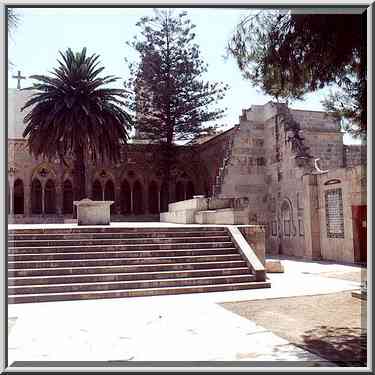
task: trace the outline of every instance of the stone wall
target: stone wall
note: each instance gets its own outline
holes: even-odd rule
[[[234,127],[203,143],[196,146],[197,153],[199,155],[201,162],[208,174],[207,185],[204,191],[206,196],[211,196],[215,182],[215,180],[219,173],[219,169],[223,163],[223,158],[225,151],[229,144],[233,133],[237,129]]]
[[[87,197],[93,198],[97,192],[94,187],[95,182],[99,186],[101,199],[115,200],[112,210],[113,214],[123,214],[124,186],[125,182],[128,187],[129,210],[128,214],[154,214],[167,209],[163,192],[163,175],[159,158],[160,151],[157,145],[129,144],[123,154],[123,160],[116,165],[105,163],[94,164],[86,160],[86,187]],[[39,181],[40,187],[41,212],[48,214],[45,209],[45,195],[49,184],[53,189],[51,196],[53,211],[52,215],[62,215],[64,211],[64,197],[66,184],[74,185],[72,159],[67,157],[68,168],[57,160],[51,161],[36,159],[28,152],[26,139],[8,139],[8,176],[9,192],[8,199],[9,205],[8,210],[10,214],[19,212],[14,206],[18,204],[14,197],[22,191],[23,206],[22,215],[26,216],[37,215],[33,207],[33,202],[36,198],[32,194],[32,187],[33,181]],[[194,147],[186,147],[182,146],[176,148],[176,156],[172,167],[170,192],[171,200],[184,199],[191,197],[195,194],[205,194],[208,183],[208,174]],[[134,201],[138,193],[137,201],[141,206],[137,212]],[[18,222],[23,221],[18,216]]]
[[[367,149],[366,145],[345,145],[344,148],[344,167],[353,167],[359,165],[366,165],[367,163]]]
[[[355,251],[354,253],[355,241],[353,234],[354,223],[353,221],[352,206],[360,206],[367,205],[366,190],[366,172],[365,167],[358,166],[353,168],[343,168],[335,170],[323,175],[318,176],[318,200],[320,227],[320,235],[321,253],[322,259],[342,261],[343,262],[354,262]]]

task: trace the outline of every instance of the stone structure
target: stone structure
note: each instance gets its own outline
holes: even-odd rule
[[[245,224],[260,224],[266,228],[266,253],[312,258],[334,259],[349,262],[365,260],[365,250],[357,248],[356,238],[364,238],[366,228],[365,201],[366,189],[365,178],[366,148],[362,146],[348,146],[343,144],[343,134],[337,121],[323,112],[291,110],[284,105],[269,102],[262,106],[257,105],[243,111],[238,125],[220,134],[197,140],[193,143],[178,147],[172,174],[171,195],[173,203],[189,199],[198,194],[219,199],[241,199],[247,202],[247,216]],[[72,169],[64,167],[57,161],[35,160],[28,152],[22,134],[24,127],[20,110],[26,99],[26,92],[10,89],[9,98],[8,160],[9,206],[9,220],[15,222],[43,222],[54,221],[71,215],[73,198],[72,193]],[[88,197],[95,200],[110,200],[115,202],[111,207],[111,220],[127,220],[138,215],[157,215],[168,210],[164,192],[165,188],[158,158],[160,153],[157,145],[135,139],[124,151],[124,159],[118,164],[86,165],[86,178]],[[204,222],[211,214],[205,213],[200,220]]]
[[[87,198],[82,200],[73,202],[74,205],[77,206],[77,225],[110,225],[110,206],[115,202],[111,201],[93,201]]]

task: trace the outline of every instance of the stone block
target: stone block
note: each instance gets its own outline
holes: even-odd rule
[[[197,211],[193,209],[188,209],[184,210],[179,210],[167,212],[160,213],[160,222],[165,222],[183,224],[191,224],[195,223],[194,214]]]
[[[248,214],[247,210],[241,210],[230,208],[215,210],[205,211],[200,211],[195,214],[195,222],[199,224],[216,224],[225,225],[248,224]]]
[[[208,206],[208,198],[205,198],[202,196],[191,199],[177,202],[168,204],[168,208],[169,212],[171,212],[183,210],[193,210],[198,211],[203,210],[207,210]]]
[[[110,207],[115,201],[93,201],[90,199],[86,198],[80,201],[73,201],[74,205],[77,206],[77,221],[78,225],[110,225]]]
[[[284,273],[284,268],[280,260],[266,260],[265,263],[266,268],[266,272],[271,273]]]

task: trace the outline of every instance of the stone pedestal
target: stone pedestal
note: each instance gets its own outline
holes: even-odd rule
[[[106,225],[110,224],[110,207],[115,201],[93,201],[87,198],[80,201],[75,201],[73,202],[77,209],[77,219],[78,225]]]

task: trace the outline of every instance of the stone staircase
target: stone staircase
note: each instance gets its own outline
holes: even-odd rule
[[[226,145],[224,152],[224,156],[222,161],[222,165],[219,169],[218,174],[215,179],[215,183],[213,187],[213,192],[212,196],[214,197],[218,197],[220,195],[222,188],[223,181],[227,171],[227,168],[231,161],[233,145],[234,145],[234,140],[237,135],[239,131],[239,125],[236,125],[236,127],[227,144]]]
[[[8,303],[18,303],[128,297],[248,289],[270,287],[269,282],[257,280],[248,263],[233,241],[226,227],[202,227],[128,228],[121,227],[25,229],[10,230],[8,240]]]

